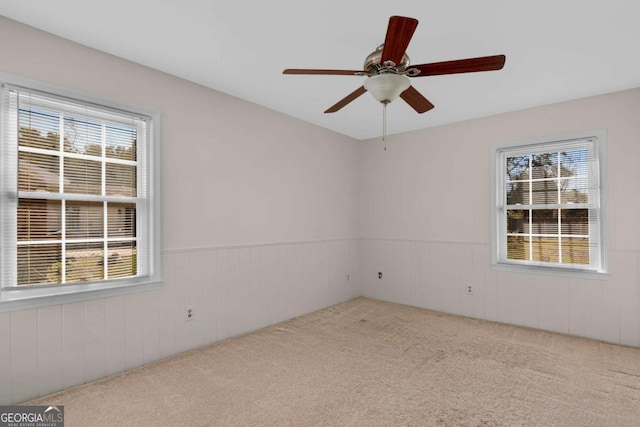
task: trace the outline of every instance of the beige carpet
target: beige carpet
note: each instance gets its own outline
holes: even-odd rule
[[[640,349],[622,347],[579,338],[442,314],[431,311],[362,298],[348,302],[113,377],[30,402],[34,404],[59,404],[65,407],[66,426],[168,426],[360,426],[441,425],[490,426],[497,425],[640,426]]]

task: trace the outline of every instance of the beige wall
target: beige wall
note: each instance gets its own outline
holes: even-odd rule
[[[584,336],[640,347],[640,285],[638,274],[640,250],[640,193],[636,189],[640,174],[637,162],[640,157],[640,88],[397,135],[389,138],[387,152],[374,140],[361,142],[361,191],[362,283],[364,295],[465,315]],[[490,265],[490,148],[492,144],[504,144],[599,129],[606,129],[608,136],[607,211],[610,248],[611,275],[598,280],[492,271]],[[464,292],[469,284],[475,288],[474,296]],[[383,280],[376,279],[379,271],[384,271]]]
[[[357,267],[357,141],[221,93],[85,47],[0,17],[0,71],[120,104],[128,104],[161,114],[162,178],[163,286],[162,290],[0,314],[0,404],[18,402],[118,372],[349,299],[359,294],[355,278]],[[186,322],[187,307],[194,309],[195,319]]]
[[[352,139],[215,91],[76,44],[3,18],[0,22],[0,47],[4,55],[0,71],[26,77],[118,103],[132,105],[160,113],[162,129],[164,248],[183,248],[226,244],[259,243],[344,237],[355,237],[356,216],[354,211],[356,144]]]

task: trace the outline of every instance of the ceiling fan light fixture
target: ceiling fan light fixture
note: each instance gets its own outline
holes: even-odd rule
[[[409,88],[410,84],[409,78],[403,75],[392,73],[384,73],[369,77],[364,83],[364,88],[373,95],[375,99],[384,104],[389,103],[398,98],[402,92]]]

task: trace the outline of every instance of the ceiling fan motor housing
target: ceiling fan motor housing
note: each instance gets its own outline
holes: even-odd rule
[[[403,72],[408,66],[410,61],[408,56],[405,52],[399,64],[395,64],[390,67],[387,65],[381,63],[382,54],[383,52],[384,44],[379,45],[375,51],[368,55],[365,60],[363,68],[370,75],[378,74],[381,72]]]

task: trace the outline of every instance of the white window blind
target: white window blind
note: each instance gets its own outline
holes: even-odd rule
[[[148,151],[150,134],[150,118],[140,115],[22,88],[5,85],[2,90],[2,172],[0,184],[2,191],[1,219],[2,231],[1,244],[2,288],[56,286],[77,283],[91,283],[149,276],[152,261],[150,240],[149,167]]]
[[[497,150],[497,198],[497,263],[557,267],[601,272],[603,268],[600,179],[598,137],[589,137],[504,148]]]

